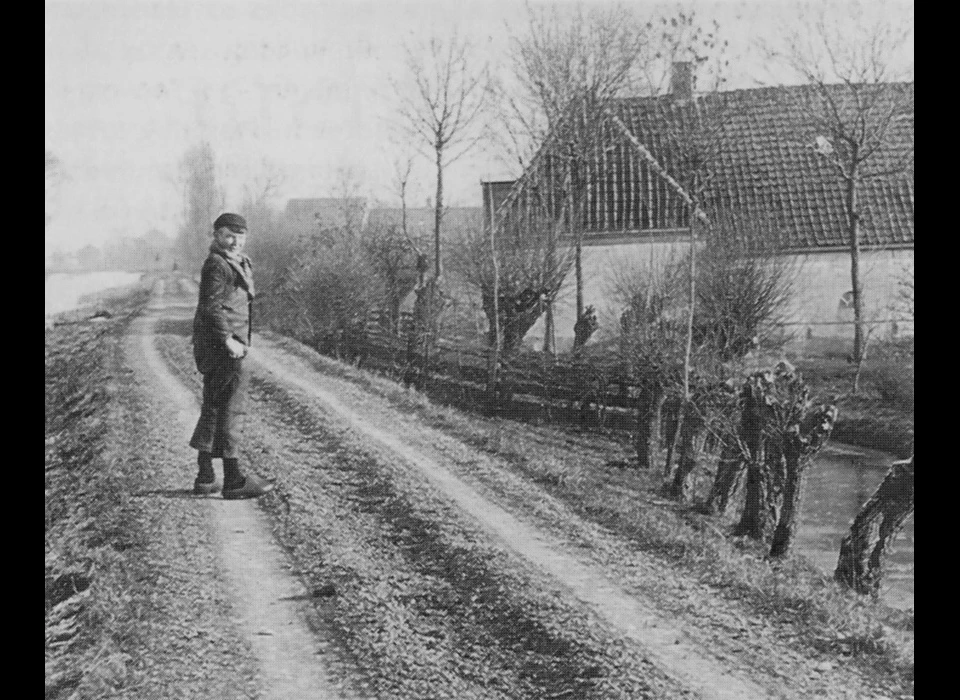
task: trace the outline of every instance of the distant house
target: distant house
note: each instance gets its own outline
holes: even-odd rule
[[[305,232],[342,228],[361,230],[366,224],[369,207],[368,199],[361,197],[349,197],[345,198],[330,197],[326,198],[301,198],[288,200],[283,217],[298,230]]]
[[[88,244],[77,251],[76,257],[78,262],[78,266],[81,270],[88,271],[98,271],[103,269],[103,257],[102,252],[98,247]]]
[[[834,167],[816,149],[823,138],[807,117],[816,97],[812,86],[736,90],[690,98],[691,91],[675,85],[671,95],[617,100],[608,109],[671,173],[680,170],[675,128],[705,113],[717,115],[716,157],[710,167],[704,209],[735,212],[740,217],[763,217],[784,251],[802,266],[790,319],[791,328],[799,338],[852,336],[850,265],[844,209],[845,186]],[[560,219],[572,172],[586,184],[581,212],[584,235],[585,304],[594,304],[601,313],[611,305],[609,282],[613,270],[628,264],[656,264],[673,251],[685,248],[690,218],[689,208],[635,150],[611,117],[603,126],[601,139],[592,155],[567,170],[570,150],[558,139],[548,139],[528,169],[514,182],[483,183],[485,221],[493,210],[498,220],[533,197]],[[863,182],[859,196],[866,214],[861,223],[862,269],[865,289],[866,317],[886,333],[912,332],[912,324],[891,323],[899,283],[913,268],[914,228],[913,136],[912,83],[887,86],[862,86],[862,90],[900,90],[909,95],[911,108],[893,121],[887,142],[877,151],[872,168],[897,170],[895,175]],[[558,339],[572,339],[575,316],[572,299],[568,298],[555,310]],[[843,86],[834,86],[838,109],[844,109]],[[542,331],[538,324],[531,331],[531,341]]]
[[[174,257],[172,240],[161,231],[155,229],[150,231],[145,235],[137,237],[124,237],[106,242],[103,246],[103,263],[106,269],[136,271],[167,270],[172,266]]]
[[[480,207],[444,207],[441,230],[441,235],[444,240],[456,240],[467,232],[483,225],[482,213]],[[406,212],[406,222],[408,235],[415,241],[432,241],[435,227],[435,209],[431,207],[407,207]],[[368,227],[385,227],[392,226],[401,227],[403,222],[403,209],[396,207],[378,207],[370,210],[367,222]]]

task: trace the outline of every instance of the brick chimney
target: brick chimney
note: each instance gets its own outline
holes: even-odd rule
[[[670,93],[676,100],[687,100],[692,99],[693,95],[694,74],[692,62],[673,62],[672,67]]]

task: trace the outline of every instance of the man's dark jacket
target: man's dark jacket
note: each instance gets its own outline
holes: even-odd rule
[[[194,355],[199,372],[206,374],[229,358],[226,342],[227,338],[232,337],[247,346],[252,342],[251,313],[254,290],[252,278],[252,266],[248,257],[242,256],[240,261],[233,260],[213,246],[202,268],[198,305],[194,319],[193,332]]]

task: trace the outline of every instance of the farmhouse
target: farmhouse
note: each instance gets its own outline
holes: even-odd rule
[[[688,245],[691,209],[664,175],[700,193],[699,202],[707,217],[727,211],[742,219],[762,220],[781,252],[795,260],[800,270],[786,327],[798,342],[814,337],[852,337],[850,257],[845,204],[846,183],[831,158],[844,144],[821,120],[824,100],[841,115],[862,112],[865,122],[884,120],[884,138],[869,144],[873,154],[863,166],[857,195],[863,216],[860,221],[861,275],[864,285],[865,319],[874,334],[912,333],[912,319],[897,311],[898,293],[905,279],[912,279],[914,238],[914,140],[913,83],[827,86],[821,93],[812,85],[727,91],[695,96],[680,70],[669,94],[653,97],[617,99],[604,106],[587,150],[571,147],[587,123],[580,113],[573,114],[547,139],[520,178],[512,182],[483,183],[485,220],[489,223],[491,211],[499,224],[536,203],[570,240],[577,225],[582,226],[584,303],[598,309],[602,326],[617,317],[609,285],[616,270],[659,264]],[[570,290],[559,297],[554,310],[557,342],[561,348],[572,340],[576,309]],[[526,338],[539,344],[543,331],[542,318]],[[656,165],[641,156],[637,144],[648,150]]]

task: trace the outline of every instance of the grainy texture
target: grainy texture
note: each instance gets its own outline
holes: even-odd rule
[[[277,483],[276,491],[260,500],[303,593],[296,596],[313,629],[317,655],[342,697],[409,698],[666,698],[711,697],[858,698],[911,696],[909,683],[868,667],[825,642],[818,645],[789,620],[800,610],[767,610],[721,579],[706,580],[677,563],[677,552],[645,537],[637,519],[674,517],[635,473],[616,466],[630,451],[600,436],[479,418],[432,406],[418,395],[319,356],[298,343],[273,336],[254,339],[252,405],[247,421],[245,464]],[[112,340],[115,389],[108,439],[124,477],[135,554],[126,564],[133,573],[118,590],[134,601],[140,633],[116,640],[117,655],[128,671],[113,678],[111,690],[76,697],[270,697],[270,675],[249,639],[222,565],[224,540],[209,526],[218,509],[240,504],[186,497],[195,469],[184,446],[183,424],[193,415],[185,407],[200,389],[189,348],[190,285],[168,284],[155,290],[152,325]],[[575,482],[589,486],[590,498],[570,498]],[[704,556],[714,535],[703,519]],[[120,619],[111,621],[107,635],[123,627]]]

